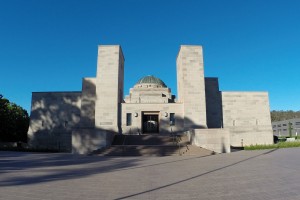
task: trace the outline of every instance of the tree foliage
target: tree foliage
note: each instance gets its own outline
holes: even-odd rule
[[[284,110],[277,111],[273,110],[272,112],[271,110],[271,120],[272,122],[286,120],[296,118],[300,118],[300,111],[291,111],[293,110],[283,111]]]
[[[29,125],[29,117],[27,111],[21,107],[11,102],[7,99],[3,98],[2,94],[1,96],[0,94],[0,141],[7,142],[19,142],[17,141],[27,142],[27,133]]]

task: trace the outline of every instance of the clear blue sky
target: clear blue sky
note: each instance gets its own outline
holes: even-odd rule
[[[154,75],[162,79],[172,90],[176,95],[176,56],[181,44],[203,45],[204,51],[205,77],[219,77],[220,91],[269,91],[271,110],[300,110],[300,94],[299,90],[300,72],[300,0],[282,0],[184,0],[109,0],[105,1],[87,0],[78,1],[72,0],[0,0],[0,93],[10,100],[30,111],[31,91],[80,91],[82,77],[94,77],[96,73],[97,45],[102,44],[118,44],[122,46],[125,57],[125,95],[138,79],[145,75]]]

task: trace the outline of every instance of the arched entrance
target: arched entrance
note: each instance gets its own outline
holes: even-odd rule
[[[146,134],[159,133],[159,112],[142,112],[142,133]]]

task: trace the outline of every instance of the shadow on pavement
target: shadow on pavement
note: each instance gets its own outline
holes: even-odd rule
[[[178,181],[168,184],[148,190],[137,193],[131,195],[123,196],[125,197],[116,198],[116,200],[119,200],[126,199],[134,197],[147,193],[162,189],[175,185],[190,181],[191,180],[207,175],[215,172],[218,171],[234,166],[239,164],[253,159],[258,157],[272,153],[278,149],[272,149],[272,150],[265,152],[261,154],[257,155],[251,157],[234,163],[209,171],[192,177]]]
[[[140,160],[136,158],[124,159],[120,159],[112,157],[84,156],[72,155],[73,154],[57,153],[49,154],[10,152],[0,152],[0,186],[9,186],[33,184],[51,181],[63,180],[79,178],[97,174],[135,166],[137,165],[136,162]],[[9,175],[13,173],[18,173],[11,176]]]

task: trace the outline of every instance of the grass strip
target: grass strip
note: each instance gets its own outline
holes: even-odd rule
[[[279,142],[275,144],[265,145],[254,145],[246,146],[245,145],[244,150],[257,150],[270,149],[283,148],[287,148],[300,147],[300,141],[296,141],[292,142]]]

